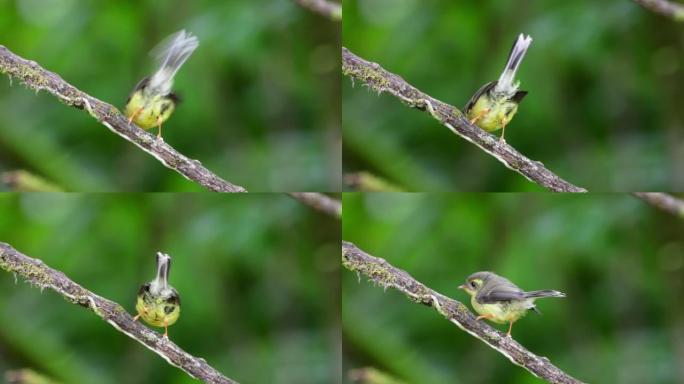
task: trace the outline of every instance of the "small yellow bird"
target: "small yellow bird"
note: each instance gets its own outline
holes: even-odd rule
[[[174,110],[179,100],[178,96],[171,91],[174,75],[199,45],[198,38],[182,30],[170,36],[157,46],[154,51],[160,63],[159,69],[150,77],[143,78],[135,87],[128,98],[124,113],[129,119],[129,123],[134,122],[143,129],[158,127],[158,137],[161,137],[161,131],[162,123],[168,119]]]
[[[510,323],[507,336],[510,336],[513,323],[525,315],[529,309],[539,313],[534,303],[534,299],[549,297],[565,297],[564,293],[553,290],[541,290],[525,292],[507,279],[491,272],[483,271],[474,273],[466,279],[466,283],[458,287],[471,296],[471,303],[475,311],[480,315],[476,320],[487,319],[500,324]]]
[[[134,321],[141,317],[146,322],[151,325],[165,328],[164,337],[168,338],[168,326],[172,325],[178,320],[180,313],[180,297],[175,288],[171,287],[168,283],[168,276],[170,268],[171,258],[169,255],[157,251],[157,274],[155,279],[150,282],[141,285],[137,296],[136,309],[138,313],[134,318]]]
[[[506,65],[498,80],[486,84],[473,95],[464,108],[466,117],[474,124],[487,131],[491,132],[502,129],[500,141],[504,141],[505,128],[515,115],[519,104],[528,92],[518,90],[519,82],[515,82],[515,76],[521,62],[532,41],[532,37],[520,34],[513,46]]]

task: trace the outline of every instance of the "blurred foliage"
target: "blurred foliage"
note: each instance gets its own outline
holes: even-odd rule
[[[356,191],[365,192],[405,192],[394,185],[368,172],[360,172],[356,173],[345,174],[344,178],[345,184],[353,187]]]
[[[284,195],[152,194],[35,194],[0,194],[0,241],[7,242],[25,254],[42,260],[93,292],[120,303],[132,314],[138,286],[154,277],[155,251],[165,251],[174,257],[169,280],[182,296],[181,318],[169,330],[170,338],[191,354],[201,357],[229,377],[245,383],[332,383],[340,377],[340,313],[339,250],[340,224]],[[68,303],[51,291],[29,286],[20,279],[0,270],[0,372],[27,367],[64,383],[197,383],[193,379],[141,345],[120,333],[87,310]]]
[[[8,384],[60,384],[54,381],[49,378],[39,374],[31,370],[27,369],[21,369],[23,370],[11,371],[7,371],[5,375]]]
[[[506,140],[528,157],[542,162],[550,169],[576,185],[599,191],[684,190],[684,74],[684,30],[681,25],[647,11],[628,0],[525,1],[381,0],[345,0],[344,6],[343,45],[367,60],[376,62],[436,98],[461,108],[481,85],[498,78],[515,37],[523,31],[535,38],[519,72],[521,88],[530,92],[507,130]],[[426,114],[409,108],[390,95],[377,95],[345,78],[343,89],[344,172],[368,171],[410,190],[535,191],[540,189],[464,140],[459,138]]]
[[[63,190],[57,186],[35,175],[23,170],[19,170],[15,171],[11,171],[0,173],[0,181],[9,187],[12,191],[21,192],[63,192]]]
[[[556,289],[566,293],[568,298],[540,300],[537,304],[543,315],[529,314],[513,326],[513,337],[534,353],[545,356],[562,369],[586,383],[684,383],[684,309],[681,298],[684,293],[684,222],[629,195],[475,194],[346,193],[344,197],[343,239],[353,242],[366,252],[382,258],[439,292],[470,305],[469,297],[457,288],[469,274],[482,270],[494,271],[510,279],[524,289]],[[395,290],[373,286],[364,277],[345,271],[342,278],[344,372],[370,365],[409,383],[537,383],[541,382],[484,344],[448,322],[433,310],[411,302]],[[493,324],[505,333],[507,326]]]
[[[354,382],[368,384],[405,384],[402,382],[398,381],[392,377],[374,368],[362,368],[349,371],[349,378]]]
[[[338,190],[341,182],[340,166],[340,122],[339,25],[299,7],[292,0],[186,1],[0,0],[0,43],[19,55],[37,62],[82,90],[121,109],[135,84],[156,69],[153,58],[147,54],[159,41],[177,30],[185,29],[199,36],[200,46],[177,75],[174,88],[184,101],[164,126],[164,139],[185,155],[196,159],[221,176],[252,191]],[[172,191],[201,190],[197,186],[165,168],[156,160],[110,132],[85,113],[62,105],[53,97],[42,92],[37,95],[2,75],[0,94],[0,171],[24,169],[53,182],[70,191]]]

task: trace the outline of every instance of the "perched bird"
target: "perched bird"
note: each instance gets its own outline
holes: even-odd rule
[[[487,319],[500,324],[510,323],[507,336],[510,336],[513,323],[525,315],[529,309],[539,313],[534,303],[535,299],[547,297],[565,297],[564,293],[553,290],[541,290],[525,292],[507,279],[490,272],[485,271],[473,273],[466,279],[466,283],[458,287],[463,290],[471,296],[471,304],[479,315],[476,320]]]
[[[515,75],[524,56],[532,41],[532,37],[520,34],[514,44],[505,67],[498,80],[485,84],[473,95],[464,108],[466,116],[472,123],[489,132],[502,129],[500,141],[504,141],[505,128],[516,113],[519,104],[528,92],[519,90],[519,82],[515,82]]]
[[[147,129],[158,127],[158,137],[161,137],[161,126],[171,115],[179,101],[178,96],[171,91],[174,76],[182,65],[199,45],[198,38],[182,30],[170,36],[158,45],[153,51],[160,63],[159,69],[151,76],[143,78],[135,87],[128,98],[124,113],[129,119],[129,123],[134,122],[142,128]]]
[[[157,274],[155,279],[150,282],[141,285],[137,296],[136,309],[138,313],[134,318],[134,321],[141,317],[146,322],[151,325],[165,328],[164,337],[168,337],[168,326],[174,324],[180,316],[180,297],[177,291],[168,284],[168,276],[170,268],[171,258],[169,255],[157,251]]]

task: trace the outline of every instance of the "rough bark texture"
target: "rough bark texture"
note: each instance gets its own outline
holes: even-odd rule
[[[343,61],[342,65],[344,74],[358,80],[378,92],[387,92],[414,108],[428,112],[437,120],[456,134],[477,146],[485,152],[494,157],[510,169],[519,173],[531,181],[549,190],[557,192],[586,192],[585,188],[577,187],[562,179],[549,170],[545,168],[541,162],[530,160],[506,143],[476,126],[470,123],[459,109],[435,99],[412,86],[399,76],[385,70],[378,64],[364,60],[342,47]]]
[[[665,193],[649,192],[635,192],[634,195],[652,205],[664,211],[684,219],[684,201]]]
[[[684,22],[684,5],[675,3],[667,0],[633,0],[638,4],[642,6],[642,7],[651,11],[670,18],[676,21],[680,22]]]
[[[233,184],[221,178],[202,166],[199,161],[188,158],[154,135],[141,129],[134,124],[129,124],[127,119],[121,112],[111,105],[101,101],[81,91],[68,83],[58,75],[43,68],[35,62],[23,59],[0,44],[0,71],[11,77],[18,79],[26,86],[37,91],[44,90],[55,96],[67,105],[85,110],[99,122],[115,133],[134,144],[157,159],[165,166],[176,171],[189,180],[193,181],[211,191],[222,192],[247,192],[243,187]]]
[[[442,315],[448,320],[463,330],[482,341],[503,355],[515,364],[521,366],[537,377],[545,380],[550,383],[582,383],[551,363],[547,358],[538,356],[527,350],[512,338],[494,329],[483,322],[477,321],[474,315],[461,303],[438,293],[416,280],[406,272],[393,266],[383,259],[372,256],[361,250],[352,243],[343,241],[342,246],[342,263],[348,269],[367,276],[373,282],[385,288],[391,287],[403,293],[412,301],[435,308]]]
[[[342,217],[342,205],[340,201],[329,197],[321,193],[307,192],[293,192],[288,194],[300,202],[321,212],[339,219]]]
[[[40,260],[31,258],[19,252],[9,245],[0,241],[0,268],[20,276],[28,282],[41,288],[48,288],[56,292],[72,303],[80,305],[91,310],[116,329],[142,344],[165,359],[168,363],[181,369],[194,378],[206,383],[229,384],[237,384],[237,382],[226,377],[212,367],[203,359],[190,355],[171,341],[160,334],[151,330],[132,318],[119,304],[103,298],[82,287],[68,278],[64,273],[49,267]]]
[[[341,4],[340,4],[325,0],[296,0],[297,3],[303,7],[328,18],[334,21],[342,21],[342,8]]]

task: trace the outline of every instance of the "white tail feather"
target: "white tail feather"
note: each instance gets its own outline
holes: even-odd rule
[[[170,92],[173,82],[173,78],[179,69],[199,45],[197,37],[182,30],[167,38],[156,47],[152,52],[157,58],[161,64],[158,70],[150,79],[149,88],[155,92],[166,94]]]
[[[168,276],[170,268],[171,258],[168,254],[157,252],[157,273],[155,279],[151,283],[150,287],[150,291],[154,294],[158,294],[164,290],[168,290]]]
[[[516,73],[524,56],[532,41],[532,39],[529,35],[525,36],[520,33],[512,49],[505,67],[499,78],[496,86],[494,90],[497,93],[504,94],[510,97],[513,96],[518,89],[518,83],[514,82]]]

